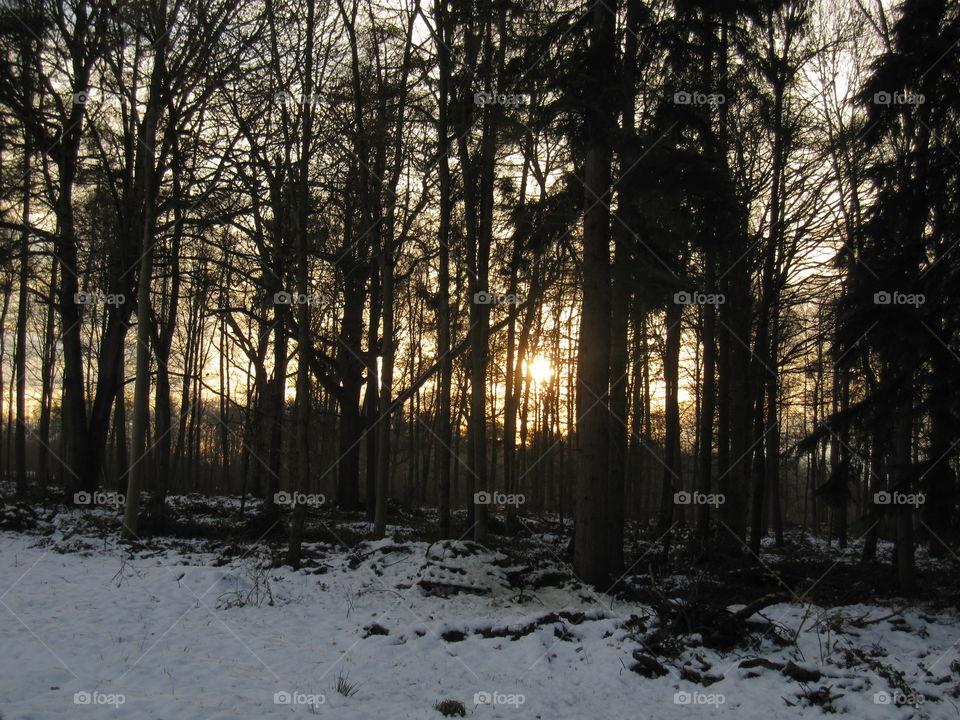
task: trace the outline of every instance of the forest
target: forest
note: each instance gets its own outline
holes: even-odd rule
[[[175,719],[324,715],[344,719],[455,716],[674,720],[700,711],[718,717],[960,718],[960,205],[960,3],[944,0],[3,0],[0,4],[0,585],[0,713],[7,720],[115,715]]]

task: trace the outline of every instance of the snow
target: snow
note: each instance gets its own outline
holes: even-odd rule
[[[835,712],[857,718],[956,718],[958,620],[954,613],[863,605],[826,609],[794,602],[767,607],[761,612],[797,643],[781,647],[766,636],[756,648],[724,652],[679,644],[676,658],[658,657],[668,674],[650,679],[631,671],[634,651],[644,652],[643,636],[625,622],[634,615],[658,624],[652,610],[569,585],[518,592],[506,579],[512,568],[506,556],[463,543],[362,542],[349,550],[319,543],[306,549],[321,560],[300,571],[271,567],[266,550],[252,543],[240,557],[228,559],[198,542],[172,541],[132,554],[109,534],[79,529],[66,512],[53,520],[48,537],[0,532],[0,706],[4,720],[52,720],[115,717],[149,720],[259,720],[266,717],[324,717],[348,720],[436,720],[442,717],[432,704],[445,698],[462,701],[470,718],[673,720],[700,716],[744,720],[825,717],[831,714],[800,697],[826,686]],[[804,684],[770,667],[740,668],[741,660],[757,656],[822,672],[821,680]],[[898,673],[917,706],[889,704]],[[456,595],[427,594],[420,580],[462,585]],[[707,686],[680,677],[684,666],[718,679]],[[110,518],[110,510],[83,509],[84,517]],[[356,690],[346,695],[336,691],[338,679]]]

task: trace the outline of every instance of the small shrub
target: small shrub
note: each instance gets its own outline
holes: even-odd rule
[[[356,694],[359,688],[356,683],[349,682],[348,675],[342,674],[338,674],[335,689],[336,691],[345,697],[350,697]]]

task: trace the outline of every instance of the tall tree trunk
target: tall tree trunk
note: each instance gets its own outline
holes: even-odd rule
[[[700,305],[702,324],[703,361],[700,411],[698,422],[698,449],[696,490],[705,495],[711,493],[713,456],[714,420],[716,404],[716,312],[714,304]],[[709,529],[709,505],[703,502],[694,508],[696,519],[696,532],[704,550]],[[715,294],[715,258],[712,249],[704,252],[704,263],[706,267],[705,292]]]
[[[370,300],[368,313],[367,340],[368,354],[366,360],[366,385],[364,393],[364,436],[366,446],[365,511],[368,522],[375,522],[378,463],[378,446],[379,432],[375,429],[379,418],[381,409],[379,393],[380,369],[378,365],[379,352],[379,335],[382,318],[383,293],[380,284],[380,273],[375,267],[371,273],[369,290]]]
[[[439,446],[437,450],[439,523],[440,538],[449,537],[451,532],[451,465],[452,461],[451,394],[452,379],[450,297],[450,229],[453,204],[449,163],[450,146],[448,109],[450,76],[449,23],[445,0],[435,0],[434,11],[439,71],[439,86],[437,131],[439,140],[438,172],[439,176],[439,216],[438,239],[439,248],[438,291],[438,357],[440,364],[438,392],[439,391],[436,439]]]
[[[30,235],[29,231],[32,187],[32,150],[28,141],[25,137],[22,174],[23,182],[23,197],[21,207],[23,226],[20,242],[20,262],[14,370],[16,387],[16,415],[15,446],[16,492],[19,499],[24,500],[27,490],[26,461],[26,353],[28,305],[28,292],[30,277]],[[32,104],[32,94],[26,89],[26,103],[28,107]],[[30,84],[25,80],[25,84],[28,89]]]
[[[921,515],[929,535],[928,544],[930,557],[941,558],[949,551],[955,539],[953,514],[950,510],[955,507],[957,492],[957,479],[954,471],[946,459],[955,440],[957,430],[952,410],[953,402],[950,389],[952,359],[946,346],[936,349],[932,362],[932,374],[929,393],[930,413],[930,447],[928,455],[929,466],[923,474],[929,488]]]
[[[612,278],[610,376],[610,483],[608,499],[608,547],[610,572],[619,576],[624,567],[624,503],[627,468],[627,439],[629,431],[627,408],[629,318],[632,295],[630,266],[632,261],[631,248],[638,223],[631,195],[637,189],[637,175],[633,172],[640,159],[635,117],[636,89],[638,71],[639,33],[643,4],[638,0],[627,0],[625,44],[620,82],[622,89],[621,123],[623,140],[619,149],[618,212],[620,219],[615,228],[615,252]]]
[[[55,297],[59,264],[52,262],[49,290],[49,301],[46,314],[41,367],[41,389],[40,414],[38,432],[39,441],[37,465],[37,474],[39,482],[45,489],[50,482],[51,438],[50,432],[53,400],[53,380],[56,361],[56,350],[57,346],[55,334],[56,322],[56,308]],[[122,391],[123,387],[122,382],[118,390]]]
[[[669,552],[675,500],[674,493],[681,489],[681,459],[679,397],[679,371],[682,330],[681,326],[683,305],[673,301],[667,304],[665,313],[666,339],[663,358],[663,366],[665,393],[664,406],[665,424],[663,470],[660,505],[657,528],[657,534],[663,538],[663,555],[665,560]]]
[[[766,451],[766,477],[770,501],[770,513],[776,547],[782,547],[784,543],[784,534],[782,512],[780,497],[780,443],[779,384],[777,375],[771,374],[767,378],[767,388]],[[778,317],[774,319],[771,335],[771,365],[775,370],[778,366],[778,357],[777,348],[779,344],[780,325]]]
[[[169,81],[166,65],[166,56],[169,43],[168,9],[166,0],[161,0],[154,10],[153,26],[160,36],[154,44],[155,51],[148,100],[136,153],[138,183],[134,189],[135,226],[139,234],[140,261],[137,282],[137,337],[136,370],[133,415],[133,459],[129,473],[122,535],[127,539],[136,539],[139,529],[140,490],[148,486],[149,471],[151,464],[148,458],[148,442],[151,336],[152,315],[150,294],[153,274],[156,174],[155,162],[157,127],[161,110],[161,95]],[[111,363],[110,358],[102,358],[102,362]],[[119,356],[114,362],[115,366],[120,362]],[[111,392],[111,405],[115,395]]]
[[[5,427],[3,415],[4,395],[4,369],[6,362],[6,346],[7,336],[5,331],[13,287],[12,282],[7,281],[2,283],[3,303],[0,312],[0,451],[0,473],[9,473],[9,458],[7,458],[6,467],[4,471],[4,463],[6,448],[4,448],[4,439],[9,433],[9,428]]]
[[[609,69],[614,66],[618,1],[592,5],[587,82],[599,91],[595,102],[585,109],[586,124],[584,178],[583,258],[582,262],[583,286],[576,392],[578,469],[575,518],[574,569],[579,578],[590,584],[605,583],[610,576],[608,549],[609,438],[608,395],[611,342],[610,231],[609,193],[611,186],[611,141],[616,121],[616,109],[610,96],[602,90],[609,84]]]
[[[387,209],[387,219],[385,223],[385,235],[381,266],[382,279],[383,315],[382,365],[380,377],[379,399],[381,404],[381,417],[379,422],[377,482],[376,491],[376,508],[374,526],[374,536],[380,538],[385,535],[387,506],[388,484],[390,474],[391,428],[390,406],[392,401],[392,392],[395,348],[394,337],[394,276],[393,239],[392,235],[394,206],[390,204]]]
[[[313,129],[312,103],[305,103],[300,130],[296,179],[293,225],[296,239],[296,286],[301,301],[297,307],[297,319],[296,434],[296,469],[294,491],[302,493],[309,493],[310,471],[311,399],[309,358],[312,354],[311,341],[309,267],[309,241],[310,195],[309,191],[310,145]],[[296,570],[300,567],[306,511],[305,502],[295,502],[289,529],[287,562]],[[315,0],[307,0],[306,37],[304,72],[304,86],[313,88],[315,17]]]
[[[137,342],[132,437],[133,460],[129,470],[123,526],[123,536],[127,539],[138,539],[139,523],[140,491],[146,487],[150,462],[147,457],[148,450],[147,438],[149,415],[150,367],[150,288],[153,264],[152,236],[144,229],[141,248],[142,254],[139,271],[137,302]]]
[[[913,517],[914,507],[906,502],[891,506],[895,515],[895,560],[898,582],[902,592],[910,593],[916,590],[916,582],[914,548]],[[901,481],[909,475],[911,463],[912,429],[912,404],[908,398],[901,398],[904,402],[898,408],[894,422],[894,436],[891,460],[893,467],[894,477]],[[905,482],[903,491],[907,492]]]

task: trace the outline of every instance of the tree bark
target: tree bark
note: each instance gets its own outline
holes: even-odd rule
[[[587,78],[600,95],[585,111],[586,126],[584,176],[585,196],[584,200],[582,280],[583,286],[576,392],[578,473],[576,495],[574,570],[583,581],[595,585],[606,582],[610,576],[608,548],[609,440],[608,392],[611,343],[610,229],[609,193],[611,186],[611,140],[616,121],[616,110],[608,89],[610,69],[615,61],[615,34],[618,2],[598,3],[592,7]]]

